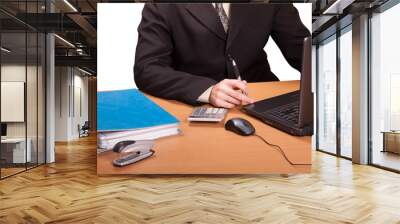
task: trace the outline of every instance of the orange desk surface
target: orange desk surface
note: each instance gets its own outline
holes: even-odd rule
[[[151,157],[137,163],[122,167],[113,167],[112,162],[119,154],[110,151],[97,155],[97,171],[99,175],[122,174],[254,174],[277,173],[293,173],[310,172],[312,165],[290,165],[277,150],[267,145],[255,136],[245,137],[224,130],[224,122],[216,123],[191,123],[187,121],[187,117],[191,112],[193,107],[176,101],[166,100],[150,96],[152,100],[179,119],[182,135],[163,138],[157,140],[154,148],[155,154]],[[236,108],[230,110],[226,118],[240,117],[248,120],[254,125],[256,132],[271,143],[280,145],[292,162],[297,163],[311,163],[311,137],[294,137],[265,124],[260,121],[241,112]],[[256,100],[267,98],[297,90],[299,86],[299,81],[250,83],[248,87],[250,96]]]

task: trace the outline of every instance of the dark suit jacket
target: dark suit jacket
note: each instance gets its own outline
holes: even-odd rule
[[[300,20],[297,10],[290,4],[231,4],[229,31],[226,34],[216,12],[211,3],[197,4],[183,3],[185,4],[146,4],[143,10],[141,23],[138,28],[139,36],[136,51],[134,71],[134,77],[138,88],[147,93],[169,99],[173,99],[192,104],[197,104],[197,98],[209,87],[226,78],[235,78],[231,71],[232,67],[227,57],[228,53],[235,59],[243,79],[249,82],[270,81],[279,80],[271,71],[264,48],[270,36],[274,39],[287,61],[297,70],[301,69],[303,38],[310,35]]]

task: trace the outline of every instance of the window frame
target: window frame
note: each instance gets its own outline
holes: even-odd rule
[[[337,27],[337,24],[332,25],[336,27],[336,31],[330,35],[324,38],[319,40],[316,44],[316,88],[318,92],[320,86],[319,73],[319,65],[318,61],[319,57],[319,52],[318,50],[321,44],[322,43],[328,41],[328,42],[332,41],[336,41],[336,62],[335,60],[336,66],[336,149],[335,153],[329,152],[319,147],[319,112],[318,110],[320,101],[319,94],[316,94],[316,113],[317,111],[316,120],[316,132],[315,130],[316,138],[316,150],[327,154],[342,158],[348,160],[352,161],[352,158],[342,155],[341,150],[341,130],[340,107],[341,100],[340,97],[340,80],[341,74],[340,59],[341,61],[340,54],[340,37],[348,32],[352,32],[352,21],[349,22],[349,17],[345,17],[341,20],[336,23],[340,23],[344,21],[344,25],[341,27]],[[331,37],[336,36],[333,38]]]

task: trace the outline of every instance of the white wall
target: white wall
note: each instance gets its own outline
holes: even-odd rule
[[[68,90],[70,82],[69,69],[68,67],[56,67],[55,70],[55,128],[55,141],[67,141],[69,137],[68,138],[69,128],[68,120],[69,112],[69,104],[68,100],[69,100]]]
[[[138,36],[137,29],[141,19],[141,13],[144,3],[102,3],[98,5],[98,34],[97,38],[98,52],[97,60],[98,62],[98,91],[121,89],[136,88],[133,76],[133,71],[135,51]],[[300,73],[289,65],[272,39],[269,40],[265,48],[272,71],[282,80],[288,80],[299,79]],[[298,3],[293,5],[298,9],[303,24],[311,31],[312,14],[311,3]]]
[[[82,76],[81,73],[76,74],[77,70],[75,70],[74,81],[74,87],[75,85],[74,92],[75,96],[73,96],[74,98],[74,104],[75,104],[74,108],[75,112],[73,113],[72,126],[72,133],[73,138],[78,138],[79,136],[78,127],[77,129],[78,124],[82,126],[86,120],[87,122],[88,120],[88,104],[89,106],[88,99],[88,77],[86,76]]]
[[[83,125],[88,119],[88,78],[75,68],[69,67],[56,67],[56,77],[55,84],[56,88],[55,95],[55,141],[68,141],[79,138],[78,125]],[[80,114],[80,108],[82,111]]]

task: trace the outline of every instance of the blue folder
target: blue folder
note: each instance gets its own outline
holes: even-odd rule
[[[110,131],[121,131],[152,127],[171,124],[176,124],[180,122],[173,116],[153,102],[137,89],[131,89],[127,90],[122,90],[98,92],[97,94],[98,100],[97,107],[98,121],[97,123],[99,132]]]

